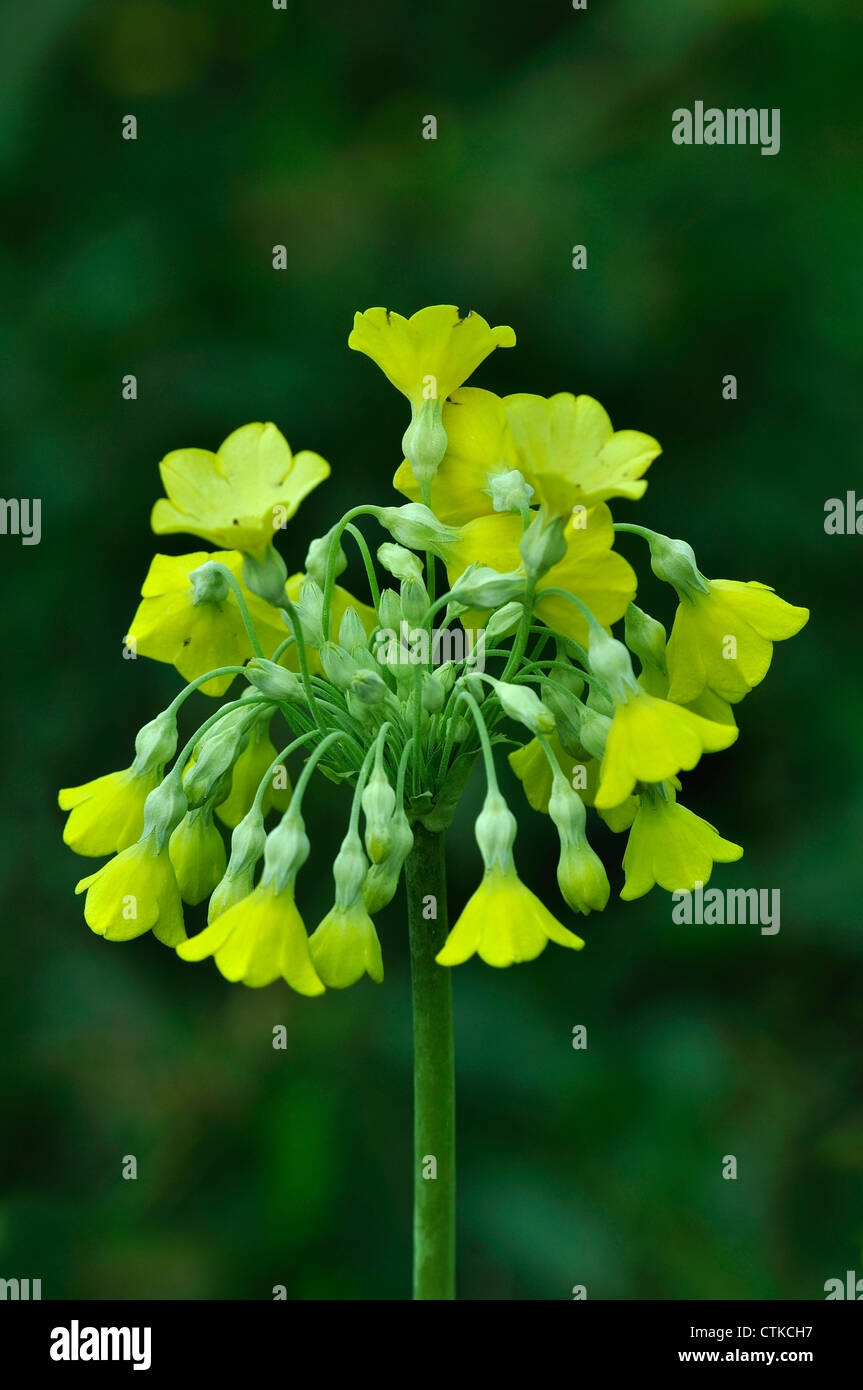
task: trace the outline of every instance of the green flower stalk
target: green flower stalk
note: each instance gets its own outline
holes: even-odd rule
[[[579,953],[586,943],[566,922],[604,911],[611,893],[606,868],[589,841],[590,815],[625,836],[623,901],[660,888],[686,892],[744,851],[680,801],[681,775],[739,738],[733,707],[767,676],[775,642],[795,635],[809,617],[761,583],[705,579],[688,544],[612,518],[612,503],[641,499],[660,446],[648,433],[614,428],[602,405],[586,395],[496,395],[464,383],[495,348],[514,346],[514,332],[443,304],[406,318],[378,307],[357,315],[348,344],[374,360],[411,407],[395,484],[401,504],[360,501],[308,546],[304,571],[290,572],[279,540],[305,497],[329,476],[330,465],[311,450],[294,454],[275,424],[245,424],[212,452],[196,448],[175,449],[159,465],[165,492],[151,513],[156,534],[190,534],[218,549],[153,558],[127,638],[138,654],[172,664],[188,684],[138,733],[130,766],[59,792],[67,845],[84,856],[112,856],[78,884],[90,930],[114,942],[152,934],[185,962],[212,961],[225,980],[257,989],[275,984],[311,1001],[335,989],[383,987],[386,940],[404,921],[410,946],[414,1024],[414,1298],[455,1297],[455,1150],[452,970],[475,958],[498,969],[535,959],[551,944]],[[498,783],[494,749],[503,742],[532,810],[548,818],[548,839],[558,841],[558,901],[548,902],[522,882],[514,860],[518,822]],[[480,881],[449,927],[444,840],[472,769],[480,761],[487,793],[475,826]],[[301,807],[318,790],[343,826],[332,846],[334,901],[311,936],[302,917],[303,869],[311,849]],[[677,595],[671,630],[636,605],[637,574],[615,547],[618,530],[647,541],[652,569]],[[188,937],[183,907],[207,901],[207,926]],[[348,573],[367,589],[367,602],[335,581]],[[211,712],[192,720],[199,693]],[[567,953],[560,968],[583,969]],[[189,722],[179,751],[178,720]],[[393,904],[380,930],[373,918]]]

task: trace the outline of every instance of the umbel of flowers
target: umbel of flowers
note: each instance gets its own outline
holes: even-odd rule
[[[290,548],[290,522],[304,498],[330,475],[329,463],[312,451],[293,452],[274,423],[237,428],[216,451],[187,447],[168,454],[159,465],[164,491],[151,513],[155,534],[196,536],[214,549],[154,556],[126,639],[140,655],[174,665],[186,683],[167,707],[138,732],[130,765],[59,793],[69,847],[105,862],[77,884],[90,930],[112,942],[149,932],[187,963],[212,959],[225,979],[258,988],[280,980],[309,998],[385,975],[375,918],[406,880],[414,1013],[414,1295],[448,1299],[454,1290],[454,1110],[451,969],[477,956],[495,968],[535,959],[550,942],[573,951],[585,945],[569,922],[606,908],[608,875],[588,836],[589,812],[625,838],[623,899],[661,889],[689,890],[744,852],[686,804],[681,775],[738,739],[735,707],[767,675],[775,642],[797,634],[809,616],[760,582],[705,578],[688,543],[612,519],[615,499],[639,500],[661,446],[645,432],[614,428],[604,408],[588,395],[498,395],[464,384],[494,348],[514,346],[514,331],[435,305],[406,318],[378,307],[357,314],[348,343],[374,361],[410,405],[394,486],[406,500],[396,506],[360,501],[309,546],[302,570]],[[333,849],[333,904],[311,931],[303,918],[302,868],[311,850],[303,819],[304,798],[314,774],[346,786],[344,835]],[[495,747],[504,748],[528,800],[557,844],[559,901],[541,901],[518,877],[515,817],[498,784]],[[488,789],[475,827],[479,882],[448,931],[442,837],[478,758]],[[637,575],[613,545],[620,529],[644,540],[652,569],[677,597],[671,631],[635,604]],[[351,550],[365,591],[360,599],[339,584]],[[183,906],[206,903],[207,926],[188,937]],[[180,731],[199,693],[212,702],[210,714]],[[426,1181],[428,1155],[436,1157],[436,1181]]]
[[[372,358],[411,405],[395,487],[410,500],[398,506],[360,502],[310,546],[303,571],[289,567],[276,545],[305,496],[329,476],[329,463],[310,450],[294,454],[275,424],[239,427],[216,451],[188,447],[169,453],[159,466],[166,495],[152,509],[153,531],[197,536],[217,549],[153,557],[128,634],[139,654],[173,664],[189,684],[137,736],[130,766],[60,792],[67,844],[82,856],[113,856],[79,883],[87,925],[109,941],[129,940],[149,930],[187,962],[212,958],[226,979],[258,987],[281,979],[306,996],[384,976],[374,917],[395,895],[418,823],[435,832],[447,826],[476,756],[483,759],[488,791],[475,831],[484,871],[436,959],[450,967],[477,955],[495,967],[534,959],[549,941],[576,950],[584,943],[518,876],[514,852],[516,820],[498,787],[493,746],[519,744],[508,756],[529,800],[559,839],[558,883],[562,900],[573,914],[603,910],[610,894],[606,870],[587,839],[588,808],[626,837],[623,898],[690,888],[743,851],[682,802],[681,774],[738,739],[734,708],[768,673],[775,641],[794,636],[809,617],[761,583],[704,578],[689,545],[638,526],[613,523],[610,501],[641,498],[659,444],[646,433],[614,429],[603,407],[588,395],[498,395],[463,384],[494,348],[514,345],[513,331],[438,305],[406,318],[378,307],[357,315],[348,345]],[[334,904],[310,935],[297,902],[297,879],[309,852],[302,812],[304,793],[314,771],[353,790],[345,835],[333,862]],[[614,547],[615,530],[633,531],[647,543],[652,570],[678,597],[671,633],[635,604],[636,574]],[[180,746],[178,724],[193,691],[218,699],[231,694]],[[340,586],[348,545],[356,546],[369,589],[362,602]],[[187,939],[182,908],[209,900],[207,928]],[[358,519],[369,518],[386,534],[375,564]],[[304,763],[292,794],[285,764],[295,757]],[[464,636],[482,632],[483,664]]]

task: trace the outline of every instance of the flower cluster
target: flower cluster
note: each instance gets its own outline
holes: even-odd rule
[[[139,654],[173,664],[188,683],[165,710],[139,731],[130,767],[60,792],[67,844],[84,856],[113,856],[78,885],[88,926],[109,940],[129,940],[149,930],[187,962],[212,957],[225,979],[259,987],[280,979],[309,997],[384,973],[374,917],[396,894],[418,823],[435,833],[447,828],[476,758],[483,761],[488,791],[474,831],[485,871],[436,958],[447,967],[478,955],[494,967],[534,959],[549,941],[577,950],[584,944],[518,877],[513,852],[517,824],[498,784],[493,748],[504,743],[531,807],[550,818],[559,840],[558,886],[569,911],[583,915],[604,909],[610,893],[606,870],[586,837],[589,807],[626,840],[623,899],[638,898],[657,884],[670,891],[690,889],[743,851],[679,801],[682,773],[737,740],[734,708],[768,673],[774,642],[796,634],[809,617],[761,583],[704,578],[687,543],[612,518],[610,502],[642,497],[659,444],[639,430],[615,430],[604,408],[588,395],[497,395],[463,384],[493,349],[515,344],[513,331],[438,305],[406,318],[378,307],[357,315],[348,345],[372,358],[411,406],[394,486],[408,500],[399,506],[357,505],[310,545],[303,569],[291,573],[275,543],[306,495],[330,474],[319,454],[292,451],[273,423],[238,428],[215,453],[191,448],[170,452],[159,467],[166,495],[152,509],[153,531],[194,535],[218,549],[154,557],[126,640]],[[296,881],[310,850],[301,810],[313,772],[353,789],[347,828],[333,865],[334,904],[309,936],[296,901]],[[678,597],[671,633],[634,603],[637,576],[613,545],[621,529],[646,541],[653,571]],[[180,746],[178,723],[192,694],[221,698],[235,690]],[[369,591],[367,604],[336,583],[348,564],[345,546],[356,546]],[[189,939],[182,908],[208,900],[207,927]],[[374,561],[359,518],[371,518],[386,534]],[[482,631],[486,672],[466,636]],[[305,760],[292,789],[286,763],[296,754]]]

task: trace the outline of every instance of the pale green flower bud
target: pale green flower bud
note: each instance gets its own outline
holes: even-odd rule
[[[355,672],[351,679],[347,692],[367,708],[374,708],[383,704],[390,693],[387,684],[378,672],[372,670],[360,669]]]
[[[512,863],[512,850],[517,830],[517,822],[500,792],[489,788],[482,810],[475,823],[475,836],[486,868],[491,868],[496,862],[506,869]]]
[[[517,630],[523,614],[523,605],[519,602],[513,601],[507,603],[491,615],[486,625],[486,638],[489,643],[510,636]]]
[[[325,535],[313,540],[310,545],[305,560],[305,571],[322,589],[325,584],[330,550],[338,526],[333,526]],[[336,552],[334,575],[338,577],[347,569],[347,557],[340,543]]]
[[[187,811],[187,803],[179,770],[175,767],[163,781],[147,796],[144,807],[144,823],[142,838],[152,833],[160,850],[165,846],[177,825],[181,822]]]
[[[429,596],[423,579],[410,577],[402,580],[400,587],[400,602],[403,615],[408,622],[414,624],[421,624],[429,607]]]
[[[608,717],[587,706],[581,720],[579,734],[580,741],[585,750],[592,756],[600,759],[604,756],[606,743],[612,720]]]
[[[403,866],[413,846],[413,834],[403,808],[399,806],[392,821],[390,852],[380,864],[373,863],[366,876],[363,887],[363,895],[368,913],[378,912],[390,902],[395,894]]]
[[[575,758],[581,757],[584,751],[580,738],[581,715],[583,707],[578,699],[567,691],[559,690],[550,683],[542,685],[542,699],[554,716],[558,736],[565,751]],[[556,681],[558,672],[555,668],[553,675]]]
[[[589,662],[591,670],[607,685],[610,693],[615,700],[620,701],[624,699],[627,691],[637,687],[632,667],[630,655],[624,644],[609,636],[601,628],[591,628],[589,651]]]
[[[554,715],[531,688],[525,685],[516,685],[495,680],[494,687],[505,714],[523,724],[534,734],[552,734],[555,730],[555,722]]]
[[[491,498],[495,512],[516,513],[521,514],[528,508],[535,489],[527,483],[519,470],[506,470],[508,471],[488,475],[489,487],[481,490]]]
[[[327,679],[340,688],[345,689],[349,688],[353,677],[357,671],[357,664],[349,654],[335,642],[329,641],[323,644],[320,649],[320,660]]]
[[[382,526],[402,545],[415,550],[430,550],[441,558],[445,547],[457,541],[459,532],[440,522],[429,508],[420,503],[407,503],[400,507],[375,508],[374,513]]]
[[[365,846],[372,863],[381,863],[389,852],[392,840],[392,822],[396,804],[396,796],[380,763],[376,764],[361,797],[361,803],[366,822],[365,829]]]
[[[274,606],[279,606],[284,598],[287,573],[285,560],[269,541],[261,555],[244,554],[242,574],[244,582],[249,590]]]
[[[338,905],[346,907],[353,903],[361,892],[368,868],[368,863],[358,833],[349,830],[343,840],[339,851],[333,863],[333,873],[335,885],[335,900]]]
[[[450,660],[438,667],[434,675],[446,694],[452,689],[455,681],[455,665],[454,661]]]
[[[438,675],[433,675],[427,672],[422,675],[422,706],[429,713],[438,713],[443,707],[446,700],[446,690]]]
[[[586,813],[582,800],[558,770],[549,801],[549,814],[559,831],[561,850],[557,873],[559,887],[565,900],[572,910],[586,914],[593,910],[602,911],[606,905],[611,891],[604,865],[589,844],[585,835]]]
[[[403,616],[399,597],[393,589],[387,588],[382,591],[378,611],[380,626],[397,632]]]
[[[194,605],[209,604],[220,606],[228,599],[230,591],[229,579],[217,562],[208,561],[188,573],[194,592]]]
[[[244,673],[252,686],[267,697],[279,701],[293,701],[302,699],[304,694],[302,680],[294,673],[265,658],[253,658],[245,666]]]
[[[534,518],[522,536],[519,546],[519,551],[528,575],[535,579],[543,576],[548,570],[561,561],[566,553],[567,546],[562,518],[554,517],[546,524],[545,519],[540,511]]]
[[[261,715],[261,709],[253,707],[248,709],[240,708],[229,712],[204,734],[194,749],[194,763],[183,773],[183,791],[190,807],[199,807],[215,799],[223,787],[224,780],[248,742],[253,728]]]
[[[447,436],[441,419],[441,402],[437,399],[425,399],[417,412],[412,403],[412,419],[402,439],[402,447],[417,481],[420,485],[430,483],[434,478],[447,449]]]
[[[313,579],[306,577],[301,586],[298,601],[295,606],[296,611],[305,641],[317,649],[324,641],[322,625],[323,603],[324,596],[322,589]]]
[[[278,893],[294,883],[296,876],[310,854],[310,844],[301,815],[292,806],[284,815],[279,825],[267,836],[264,857],[264,871],[262,882],[273,882]]]
[[[367,636],[361,620],[355,608],[349,606],[345,611],[339,627],[339,645],[350,653],[355,647],[366,648]]]
[[[166,764],[174,755],[177,749],[178,735],[176,713],[169,709],[162,712],[151,721],[140,728],[135,739],[135,750],[134,769],[138,777],[157,769],[163,769]]]
[[[709,592],[709,584],[698,569],[693,549],[686,541],[674,539],[651,531],[648,536],[652,570],[659,579],[672,585],[681,598],[692,598],[696,595]]]
[[[453,586],[451,593],[453,599],[469,608],[495,608],[516,598],[525,589],[525,576],[514,572],[502,573],[482,564],[475,563],[468,566]]]
[[[223,877],[212,892],[208,909],[208,924],[252,892],[256,867],[264,853],[267,837],[261,812],[253,807],[237,825],[232,833],[230,857]]]
[[[423,569],[420,559],[411,551],[399,545],[388,542],[380,545],[377,551],[377,557],[383,567],[391,574],[400,580],[411,579],[422,579]]]
[[[662,624],[631,602],[625,614],[625,639],[627,647],[638,657],[643,666],[652,666],[663,672],[666,668],[665,652],[666,648],[666,631]]]

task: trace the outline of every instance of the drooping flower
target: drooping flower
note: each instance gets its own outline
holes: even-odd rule
[[[604,505],[599,505],[571,521],[565,528],[566,550],[563,559],[551,567],[538,582],[534,610],[536,616],[558,632],[580,642],[585,642],[588,635],[587,621],[577,607],[564,598],[546,591],[559,587],[576,595],[593,613],[600,625],[609,626],[621,617],[636,591],[636,576],[627,561],[613,550],[614,530],[610,510]],[[456,541],[445,548],[447,571],[451,588],[470,563],[483,563],[503,573],[522,569],[519,546],[523,533],[522,519],[510,513],[480,517],[463,525]],[[482,627],[482,614],[471,611],[460,618],[465,627]]]
[[[170,452],[159,465],[167,497],[156,501],[150,523],[157,534],[187,533],[197,535],[215,545],[260,557],[272,541],[276,530],[294,515],[304,498],[331,473],[329,464],[317,454],[307,450],[293,456],[286,440],[274,424],[251,423],[232,432],[216,453],[191,447]]]
[[[241,577],[242,557],[237,551],[199,552],[178,556],[155,555],[141,590],[142,600],[133,619],[126,640],[134,643],[138,654],[173,665],[188,682],[209,671],[225,665],[242,665],[252,654],[252,648],[236,599],[228,587],[218,599],[199,595],[189,575],[210,560],[220,563],[230,570],[241,587],[253,624],[265,650],[273,650],[288,634],[279,612],[245,588]],[[229,674],[209,681],[199,687],[206,695],[222,696],[235,678]]]
[[[380,943],[373,923],[360,892],[348,906],[341,906],[337,901],[322,920],[310,939],[312,959],[318,974],[326,986],[332,988],[345,988],[355,983],[366,973],[377,983],[383,982],[384,972]]]
[[[663,787],[644,787],[638,798],[638,810],[631,828],[623,860],[625,883],[620,895],[623,900],[632,900],[644,895],[656,884],[670,892],[691,891],[698,882],[706,883],[710,877],[714,862],[736,862],[744,854],[741,847],[721,837],[712,825],[676,802],[674,789],[667,785]]]
[[[264,870],[260,883],[246,896],[215,918],[202,932],[182,944],[177,950],[181,958],[188,961],[200,961],[211,956],[224,977],[231,982],[242,982],[250,987],[263,987],[281,977],[300,994],[314,996],[324,993],[324,987],[312,963],[306,931],[295,902],[294,891],[296,876],[309,854],[309,843],[300,814],[292,806],[266,841]]]
[[[181,899],[166,844],[160,849],[151,833],[124,849],[94,873],[80,880],[75,889],[76,894],[86,891],[84,915],[88,925],[94,933],[113,941],[131,940],[151,930],[164,945],[174,946],[185,938]]]
[[[135,758],[128,768],[101,776],[77,787],[61,789],[57,795],[60,809],[70,812],[63,830],[63,841],[79,855],[97,857],[127,848],[139,838],[143,829],[145,804],[148,796],[161,782],[165,766],[176,750],[177,740],[176,715],[168,709],[142,727],[135,739]]]
[[[642,476],[661,451],[660,445],[651,437],[636,430],[613,430],[606,410],[590,396],[561,393],[549,398],[527,394],[508,395],[504,403],[523,474],[536,490],[537,499],[550,516],[571,516],[574,507],[590,508],[612,497],[640,498],[648,485]]]
[[[189,810],[172,834],[169,843],[169,854],[182,900],[191,905],[197,905],[210,895],[223,876],[226,866],[226,850],[221,834],[213,822],[211,805],[207,804]]]
[[[500,792],[490,788],[476,825],[476,836],[485,866],[481,883],[469,900],[436,957],[438,964],[455,967],[477,953],[489,966],[502,967],[535,959],[550,941],[574,949],[582,949],[584,941],[563,926],[536,896],[519,879],[511,852],[517,824]]]
[[[681,769],[690,770],[697,764],[703,752],[720,751],[730,746],[738,736],[738,728],[707,720],[676,704],[651,696],[638,687],[627,691],[625,697],[616,703],[601,768],[600,783],[595,799],[597,809],[609,809],[620,805],[634,789],[636,782],[659,783],[671,778]]]
[[[378,307],[356,314],[348,346],[369,356],[418,412],[424,400],[444,400],[460,387],[482,361],[498,346],[507,347],[515,345],[515,334],[510,327],[491,327],[483,317],[471,311],[463,317],[455,306],[439,305],[421,309],[408,319],[392,311]]]
[[[689,597],[681,595],[667,649],[667,662],[670,679],[669,698],[684,704],[694,701],[708,691],[730,703],[737,703],[765,678],[773,655],[773,642],[793,637],[807,623],[810,610],[784,602],[770,587],[754,581],[708,580],[706,593],[694,589]]]

